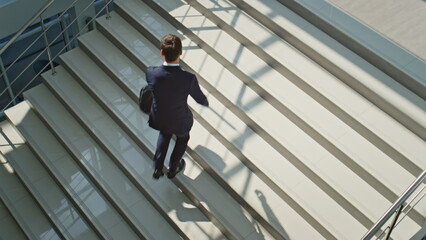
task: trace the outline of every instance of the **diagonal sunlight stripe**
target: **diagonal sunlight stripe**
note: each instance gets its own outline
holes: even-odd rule
[[[2,153],[1,151],[0,154],[0,164],[4,166],[7,171],[8,172],[12,174],[14,173],[14,170],[7,160]]]

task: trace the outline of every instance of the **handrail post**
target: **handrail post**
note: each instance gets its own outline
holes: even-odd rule
[[[385,238],[385,240],[389,240],[391,234],[400,215],[404,206],[405,205],[401,205],[398,209],[394,218],[390,226],[389,225],[389,230]]]
[[[7,74],[0,54],[0,72],[2,73],[6,88],[8,89],[8,91],[10,98],[10,99],[14,100],[12,101],[16,106],[16,102],[15,97],[11,88],[10,82]]]
[[[374,225],[361,239],[364,240],[368,240],[372,238],[389,219],[398,208],[405,203],[405,202],[417,188],[422,182],[426,177],[426,168],[420,175],[407,189],[395,202],[385,213]]]
[[[69,46],[68,42],[69,44],[70,40],[68,30],[65,30],[63,34],[66,47],[66,51],[67,51],[71,50],[71,46]],[[62,15],[60,19],[61,28],[64,29],[68,28],[67,27],[65,16],[66,15]]]
[[[48,41],[46,30],[44,23],[44,22],[41,15],[40,16],[41,24],[43,31],[44,40],[48,55],[50,66],[52,70],[52,75],[56,74],[55,67],[53,63],[53,61],[52,57],[51,52]]]
[[[105,6],[106,10],[106,19],[110,19],[111,17],[109,9],[109,5],[108,7],[110,1],[109,0],[105,0],[105,2],[106,8]]]

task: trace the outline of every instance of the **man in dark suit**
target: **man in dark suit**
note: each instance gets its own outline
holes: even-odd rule
[[[167,174],[168,178],[172,178],[185,167],[185,162],[182,158],[187,146],[190,137],[189,134],[193,124],[193,116],[187,104],[187,99],[189,95],[198,103],[208,107],[208,100],[201,90],[195,75],[181,69],[179,65],[180,56],[182,55],[182,44],[180,38],[172,34],[167,34],[161,41],[161,48],[160,53],[164,58],[164,62],[162,66],[152,66],[147,68],[146,75],[147,82],[153,93],[153,101],[149,118],[149,126],[160,131],[159,134],[156,151],[154,157],[154,168],[153,178],[158,180],[163,174],[164,162],[172,135],[176,135],[176,143],[170,158],[169,169]]]

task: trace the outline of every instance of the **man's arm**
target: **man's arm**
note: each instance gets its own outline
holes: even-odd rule
[[[192,81],[191,82],[190,94],[193,99],[198,103],[205,106],[209,106],[209,103],[206,97],[202,91],[201,90],[197,79],[194,74],[194,77]]]
[[[151,88],[152,86],[152,81],[150,76],[151,66],[149,66],[146,71],[145,74],[146,78],[144,79],[146,79],[148,86],[149,84]]]

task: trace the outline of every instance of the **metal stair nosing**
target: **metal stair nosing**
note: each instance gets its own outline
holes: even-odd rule
[[[338,203],[355,217],[359,221],[366,227],[370,226],[373,222],[360,211],[355,207],[344,197],[330,186],[316,174],[306,166],[300,162],[297,157],[296,157],[290,152],[286,149],[282,149],[287,156],[290,156],[293,164],[304,170],[304,172],[308,172],[311,179],[311,181],[313,176],[314,182],[318,182],[324,183],[320,186],[322,190],[334,198]],[[144,35],[148,35],[152,34],[143,28],[142,24],[136,23],[138,24],[136,29]],[[257,126],[256,122],[251,121],[249,125],[258,131],[262,128]],[[166,12],[161,12],[162,17],[167,14],[169,18],[173,18]],[[273,146],[280,145],[280,144],[274,141]],[[214,87],[210,87],[212,88],[208,88],[209,91],[214,91]],[[245,116],[244,112],[240,111],[240,115]],[[150,37],[146,37],[149,39],[155,38],[155,36]],[[231,102],[226,105],[233,106]],[[158,42],[158,38],[155,42]],[[225,99],[224,97],[220,99]]]
[[[90,127],[88,123],[84,120],[81,117],[74,109],[67,104],[66,108],[86,130],[103,150],[129,179],[157,210],[162,216],[179,234],[183,239],[189,239],[187,235],[183,229],[177,225],[174,221],[159,204],[140,183],[135,175],[120,161],[120,157],[115,154],[107,144],[105,144],[98,132]],[[100,106],[111,118],[116,124],[128,134],[126,125],[110,108],[90,87],[69,65],[66,60],[62,59],[63,66],[71,76],[78,81],[81,87],[87,91]],[[47,84],[64,105],[67,102],[61,94],[57,93],[54,86],[47,80]],[[144,143],[139,140],[134,142],[146,153],[146,151],[150,152]],[[139,137],[130,135],[128,136],[133,140]]]
[[[101,24],[98,24],[98,29],[105,34],[107,34],[106,36],[112,41],[113,41],[115,45],[127,54],[134,54],[124,46],[125,45],[120,46],[120,42],[118,40],[114,40],[114,36],[109,34],[105,28],[104,30]],[[325,235],[329,237],[332,236],[326,229],[322,227],[320,223],[315,220],[315,218],[309,217],[310,222],[318,228],[321,229],[318,231],[325,233]],[[138,60],[135,64],[139,66],[143,66],[145,64],[135,56],[131,57],[130,55],[129,58],[134,59],[138,59]],[[279,195],[287,199],[290,199],[287,194],[283,191],[279,191]],[[302,215],[306,215],[306,211],[302,207],[298,207],[298,211],[302,212]],[[293,199],[292,204],[294,206],[298,206],[298,205]],[[274,181],[269,180],[269,182],[276,186],[278,186],[272,182]],[[257,171],[252,170],[255,172]]]
[[[41,157],[43,154],[43,149],[38,149],[30,144],[35,141],[30,138],[26,131],[23,127],[18,128],[18,129],[29,143],[29,146],[34,153],[41,159],[43,159],[41,162],[57,184],[62,190],[67,197],[73,204],[83,218],[100,239],[105,239],[103,240],[111,239],[111,236],[101,227],[91,221],[91,218],[95,218],[89,210],[84,208],[87,206],[82,206],[78,203],[83,199],[72,197],[77,194],[73,189],[69,189],[63,185],[60,179],[59,173],[55,173],[55,168],[48,163]],[[58,143],[63,147],[65,143],[60,139],[59,139],[56,133],[52,132],[51,128],[40,113],[36,109],[28,99],[29,92],[25,92],[27,93],[23,95],[26,100],[25,103],[31,108],[30,111],[34,116],[47,130]],[[74,161],[75,160],[72,155],[69,155],[69,158]],[[68,150],[65,146],[63,150],[70,154]],[[80,167],[78,162],[76,165]],[[44,86],[37,86],[40,87],[46,87]]]
[[[345,110],[334,103],[313,87],[305,84],[303,82],[298,76],[292,73],[287,69],[281,70],[286,67],[284,65],[264,51],[264,50],[253,43],[246,37],[241,34],[199,3],[195,1],[189,0],[189,4],[200,11],[212,21],[233,37],[242,43],[254,53],[272,66],[282,74],[288,77],[294,84],[307,93],[330,111],[355,130],[365,138],[372,143],[408,171],[415,175],[419,175],[422,169],[408,159],[408,157],[398,151],[392,146],[380,137],[373,131],[364,126],[357,120],[346,112]],[[310,126],[298,121],[301,119],[296,117],[297,118],[292,121],[303,129],[308,128],[308,131],[315,133],[310,135],[314,138],[316,138],[320,141],[326,139],[308,127]],[[289,111],[280,103],[275,103],[274,99],[268,98],[268,101],[287,116]],[[237,6],[248,4],[240,2]],[[331,148],[327,144],[323,144],[324,147]],[[365,175],[361,173],[360,176]]]
[[[125,214],[125,210],[118,204],[108,192],[108,191],[104,185],[98,182],[97,178],[79,158],[77,154],[63,138],[60,133],[55,127],[52,121],[47,118],[40,108],[36,102],[32,102],[31,99],[35,96],[29,96],[27,94],[26,98],[30,103],[34,110],[41,120],[64,148],[74,161],[84,173],[85,175],[101,194],[102,196],[106,198],[107,202],[113,206],[114,210],[116,210],[121,218],[122,218],[140,239],[147,239],[138,226]],[[59,101],[64,107],[65,102],[58,100],[58,96],[55,96],[57,101]],[[48,88],[47,80],[44,87]]]
[[[341,150],[323,135],[317,131],[300,117],[295,114],[285,107],[282,103],[274,104],[274,102],[280,102],[271,96],[264,98],[300,128],[303,130],[317,142],[326,149],[346,166],[354,172],[362,179],[370,185],[389,201],[391,202],[398,198],[396,193],[378,179],[366,169]],[[161,9],[161,16],[168,20],[172,25],[181,29],[185,29],[184,34],[190,37],[195,42],[204,49],[207,44],[203,40],[196,36],[188,28],[178,21],[173,18],[173,16],[163,9]],[[265,132],[263,128],[258,126],[255,121],[248,120],[251,127],[269,143],[277,149],[282,149],[281,152],[286,152],[285,147],[270,134]],[[208,19],[221,27],[225,25],[227,30],[232,28],[195,0],[185,0],[191,4],[188,4],[205,15],[214,19]],[[415,176],[422,170],[407,158],[398,152],[397,156],[388,154],[388,156],[395,160],[402,167],[410,172]],[[228,33],[238,40],[243,37],[242,43],[245,47],[250,40],[241,35],[240,33],[235,30]],[[426,219],[416,210],[410,213],[410,217],[416,220],[419,225]],[[119,5],[116,9],[121,15],[126,14],[126,19],[131,18]],[[259,90],[255,89],[261,86],[253,87],[250,81],[242,80],[260,95]],[[247,117],[242,113],[234,113],[246,122]],[[232,65],[228,60],[216,59],[220,62],[226,61],[225,66]],[[206,52],[217,51],[212,47],[207,46]],[[156,9],[161,6],[156,6],[154,1],[148,0]],[[250,42],[249,46],[256,46]],[[262,55],[267,53],[263,51]],[[214,91],[214,89],[210,88],[208,89]],[[234,37],[235,34],[239,36]],[[397,152],[395,149],[393,153]],[[285,110],[281,110],[283,107]],[[289,117],[289,112],[291,112]]]
[[[229,185],[229,183],[213,170],[210,167],[206,161],[195,151],[189,147],[188,147],[187,151],[194,159],[196,161],[218,182],[235,198],[238,202],[246,208],[248,212],[249,212],[271,232],[273,232],[278,238],[279,234],[273,228],[267,225],[269,225],[266,220],[262,217],[236,192]],[[132,91],[131,87],[124,84],[122,80],[120,80],[116,73],[111,70],[94,52],[90,51],[90,47],[86,46],[85,45],[84,41],[80,43],[80,47],[85,50],[88,55],[112,78],[126,93],[131,92],[132,93],[128,95],[137,103],[137,96],[134,91]],[[194,114],[197,121],[202,121],[201,116],[195,113]],[[143,69],[147,68],[145,66],[137,65]],[[136,138],[138,136],[134,135]]]

